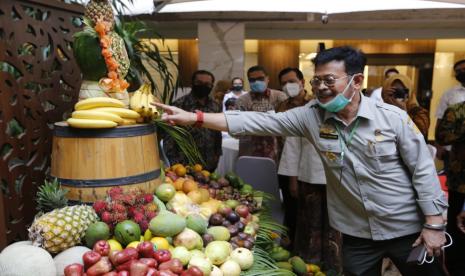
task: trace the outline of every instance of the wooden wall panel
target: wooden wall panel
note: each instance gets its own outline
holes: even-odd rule
[[[270,79],[269,87],[272,88],[281,90],[279,83],[278,75],[281,70],[287,67],[299,67],[299,62],[300,44],[298,40],[258,40],[258,64],[264,67],[268,72]]]
[[[1,192],[0,225],[0,249],[7,243],[27,239],[27,228],[31,223],[36,213],[35,206],[35,195],[38,186],[43,184],[45,177],[49,171],[53,123],[63,120],[71,111],[76,101],[81,82],[81,73],[74,59],[72,48],[73,34],[81,29],[79,17],[83,14],[82,6],[75,4],[67,4],[54,0],[1,0],[0,5],[0,185]]]
[[[370,40],[334,40],[334,47],[337,47],[347,45],[357,48],[361,49],[364,53],[369,54],[398,54],[421,53],[435,53],[436,44],[435,40]]]
[[[180,39],[178,42],[178,51],[179,77],[181,82],[181,86],[186,87],[191,86],[191,77],[194,72],[198,70],[199,58],[199,54],[198,41],[193,39]]]

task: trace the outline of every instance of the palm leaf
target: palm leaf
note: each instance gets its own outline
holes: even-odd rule
[[[200,164],[204,165],[205,163],[192,136],[189,131],[184,128],[177,126],[173,126],[167,123],[160,120],[154,120],[155,125],[160,128],[173,138],[176,143],[181,150],[184,154],[189,163],[189,165]]]

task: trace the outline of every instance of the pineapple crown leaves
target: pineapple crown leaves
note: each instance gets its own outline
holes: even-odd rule
[[[50,182],[45,180],[43,185],[39,187],[36,195],[37,205],[37,210],[42,211],[40,212],[46,213],[53,210],[53,209],[60,208],[67,206],[68,201],[66,197],[68,190],[66,189],[62,189],[60,184],[56,178]]]
[[[82,36],[88,36],[98,38],[98,35],[94,28],[94,23],[88,18],[84,16],[83,18],[83,22],[84,26],[82,31],[76,32],[73,36],[74,39],[78,38]]]

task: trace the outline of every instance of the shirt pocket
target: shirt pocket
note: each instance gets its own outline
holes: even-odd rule
[[[376,172],[381,172],[390,170],[398,164],[398,155],[397,146],[394,141],[382,141],[380,142],[368,141],[366,150],[363,152],[366,156],[366,163],[369,168],[370,169]]]
[[[341,150],[340,145],[338,140],[333,140],[335,141],[327,141],[321,142],[317,144],[318,149],[321,153],[322,157],[322,161],[326,163],[329,167],[334,168],[341,168],[342,164],[341,154]]]

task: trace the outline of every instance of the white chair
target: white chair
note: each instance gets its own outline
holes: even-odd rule
[[[270,203],[271,215],[278,223],[282,224],[284,220],[284,212],[282,202],[282,196],[279,187],[276,164],[273,160],[269,158],[250,156],[240,156],[236,163],[235,168],[235,173],[247,183],[253,186],[253,188],[270,194],[274,196],[276,200],[275,200]]]

